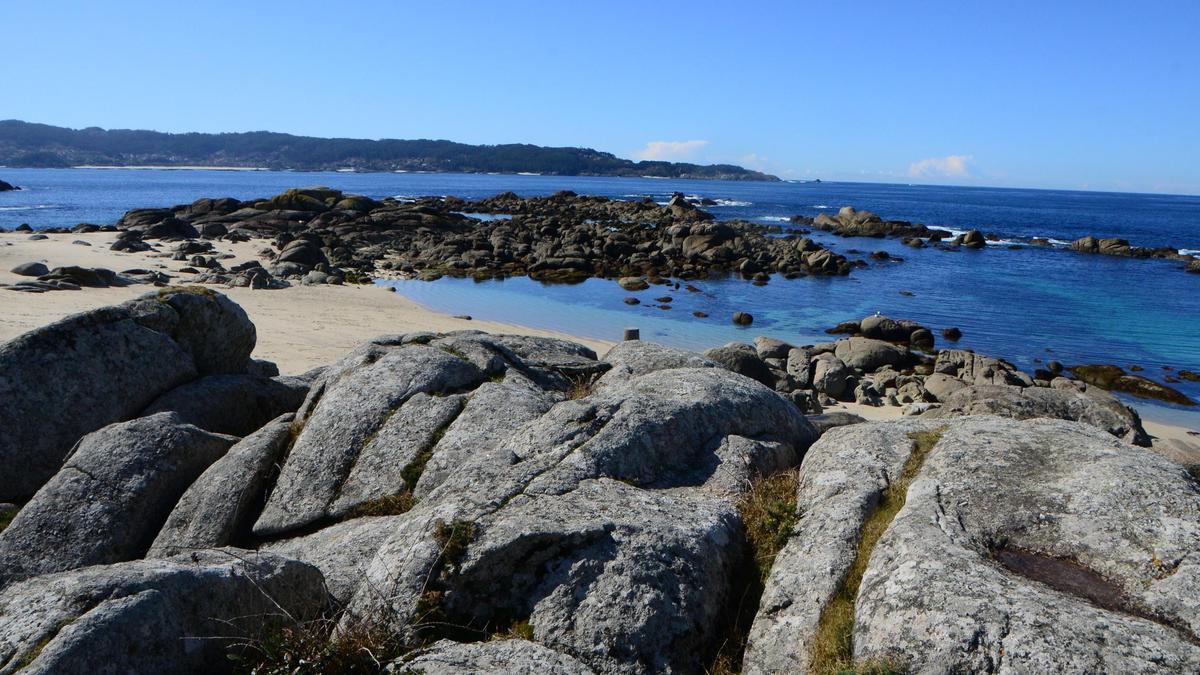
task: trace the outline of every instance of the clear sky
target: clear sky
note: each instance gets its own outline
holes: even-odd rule
[[[398,2],[133,1],[79,2],[0,2],[0,117],[62,125],[206,132],[268,130],[323,136],[451,139],[464,142],[589,146],[624,156],[742,164],[792,178],[1107,189],[1200,194],[1200,1],[1080,2],[665,2]]]

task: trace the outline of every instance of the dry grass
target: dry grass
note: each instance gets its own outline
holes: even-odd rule
[[[398,515],[408,512],[416,502],[408,490],[396,495],[390,495],[374,499],[358,505],[348,514],[347,518],[353,518],[367,516],[381,516]]]
[[[754,555],[756,567],[761,581],[765,582],[778,553],[786,543],[798,518],[797,507],[797,492],[799,484],[799,469],[793,469],[756,480],[738,502],[738,509],[744,524],[748,541]]]
[[[314,675],[323,674],[352,675],[381,673],[388,663],[408,653],[412,649],[398,635],[380,626],[355,621],[341,631],[334,631],[339,621],[336,617],[298,623],[268,626],[260,638],[241,642],[228,654],[234,665],[233,672],[260,675]]]
[[[573,377],[568,377],[570,385],[567,391],[567,396],[568,400],[579,400],[590,396],[594,391],[594,385],[599,376],[595,374],[585,374]]]
[[[765,583],[778,553],[786,543],[798,518],[797,508],[798,470],[793,469],[755,480],[740,498],[737,507],[744,525],[748,548],[747,558],[752,564],[735,586],[738,601],[726,625],[726,636],[706,672],[709,675],[732,675],[740,671],[749,632],[763,592]]]
[[[492,634],[489,639],[492,641],[518,639],[528,640],[532,641],[534,638],[534,629],[528,620],[521,620],[513,623],[505,630],[499,631]]]
[[[863,524],[855,557],[839,592],[834,595],[822,612],[814,641],[810,671],[819,675],[864,673],[881,674],[894,672],[894,668],[883,662],[855,662],[853,658],[853,632],[855,624],[855,605],[865,571],[875,546],[905,503],[909,487],[930,451],[935,447],[944,430],[910,433],[909,437],[913,442],[913,448],[898,478],[894,480],[882,494],[876,508]]]

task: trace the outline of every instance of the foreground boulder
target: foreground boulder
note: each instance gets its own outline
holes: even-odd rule
[[[923,417],[940,418],[990,414],[1018,419],[1026,419],[1042,417],[1083,422],[1094,426],[1135,445],[1149,447],[1152,441],[1143,428],[1138,413],[1132,408],[1122,404],[1108,392],[1091,387],[1082,392],[1069,384],[1065,387],[1034,387],[1024,388],[1006,385],[975,385],[958,389],[944,399],[943,406],[925,412]]]
[[[57,471],[73,445],[85,434],[136,415],[166,391],[205,374],[244,372],[255,343],[255,329],[243,310],[223,296],[206,290],[175,289],[146,295],[124,304],[72,316],[0,345],[0,443],[0,501],[28,498]]]
[[[234,644],[257,640],[271,623],[290,624],[315,619],[327,604],[321,575],[314,567],[280,556],[236,549],[199,551],[168,560],[147,560],[100,566],[38,577],[12,586],[0,593],[0,674],[21,673],[50,674],[228,672],[233,665],[226,655]]]
[[[346,599],[349,616],[385,621],[391,629],[414,638],[440,625],[498,626],[525,619],[538,642],[605,672],[696,671],[708,664],[745,553],[740,517],[729,498],[745,490],[752,476],[795,464],[816,433],[790,402],[750,379],[716,368],[663,369],[598,388],[583,398],[561,401],[500,440],[492,439],[468,453],[404,514],[351,520],[295,540],[270,545],[331,567],[326,575],[354,588]],[[406,347],[398,354],[417,361],[425,355]],[[355,549],[352,557],[337,549]]]
[[[174,414],[165,413],[112,425],[85,437],[58,473],[21,510],[13,521],[0,535],[0,587],[30,576],[134,559],[144,555],[173,506],[190,484],[213,462],[220,458],[236,439],[215,434],[182,423]]]
[[[803,514],[771,572],[746,653],[745,672],[801,672],[873,664],[910,672],[1190,672],[1200,667],[1200,567],[1193,558],[1200,543],[1200,503],[1195,482],[1182,467],[1084,424],[1052,420],[1019,421],[985,416],[951,420],[861,424],[830,431],[810,449],[802,470],[797,509]],[[829,649],[830,643],[851,645],[848,654]]]

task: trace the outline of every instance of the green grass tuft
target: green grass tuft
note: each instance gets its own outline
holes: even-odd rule
[[[855,624],[855,606],[864,574],[875,546],[905,503],[909,486],[916,476],[926,457],[940,439],[944,429],[910,433],[909,437],[913,442],[913,448],[898,477],[884,490],[876,507],[869,517],[864,521],[855,558],[840,589],[823,609],[814,641],[810,672],[820,675],[841,674],[871,674],[880,675],[896,671],[890,664],[876,661],[855,662],[853,656],[853,632]]]
[[[735,583],[737,602],[725,626],[725,637],[706,672],[710,675],[729,675],[740,672],[749,632],[763,592],[765,584],[778,553],[787,542],[799,516],[797,508],[797,492],[799,484],[799,470],[794,469],[756,479],[736,503],[746,533],[748,570]]]

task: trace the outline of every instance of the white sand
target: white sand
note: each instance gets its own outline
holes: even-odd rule
[[[602,355],[613,343],[498,322],[462,320],[426,308],[384,288],[373,286],[330,286],[322,285],[270,290],[217,288],[243,307],[257,327],[258,343],[254,356],[276,362],[283,373],[293,374],[334,362],[362,342],[381,335],[427,330],[442,331],[467,329],[565,338],[584,344]],[[120,253],[109,250],[115,233],[51,234],[47,240],[31,241],[28,233],[0,233],[0,284],[23,279],[8,270],[23,262],[42,261],[50,267],[73,265],[108,268],[117,271],[134,268],[156,269],[176,276],[175,283],[187,284],[188,275],[177,272],[188,264],[148,253]],[[125,287],[31,294],[0,290],[0,342],[75,313],[121,302],[153,290],[144,284]],[[1187,428],[1146,421],[1143,426],[1154,438],[1154,448],[1163,454],[1183,463],[1200,463],[1200,437],[1191,434]],[[258,252],[268,246],[262,240],[242,243],[215,242],[217,251],[234,254],[236,258],[222,261],[226,268],[244,260],[263,259]],[[851,412],[872,421],[900,418],[900,407],[876,407],[844,403],[826,410]],[[89,242],[91,247],[71,243],[76,240]],[[172,244],[159,247],[167,251]]]
[[[259,340],[254,356],[276,362],[283,373],[297,373],[333,362],[363,342],[380,335],[428,330],[435,331],[475,329],[484,331],[558,337],[581,342],[603,355],[611,343],[504,323],[458,319],[428,309],[386,289],[374,286],[297,286],[276,290],[254,290],[246,288],[216,288],[242,306],[256,325]],[[0,284],[24,279],[8,271],[22,262],[44,261],[49,267],[74,265],[122,270],[134,268],[156,269],[176,276],[176,282],[185,284],[189,275],[177,272],[187,264],[147,253],[121,253],[108,250],[116,234],[106,233],[49,235],[48,240],[30,241],[28,233],[0,233]],[[116,304],[153,290],[151,286],[141,284],[115,288],[56,291],[38,294],[0,290],[0,342],[75,313]],[[234,253],[238,258],[222,261],[226,268],[243,260],[255,259],[264,242],[217,243],[217,251]],[[71,243],[77,240],[93,244],[89,247]]]

